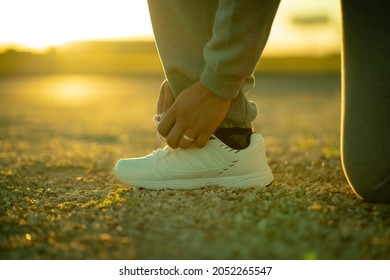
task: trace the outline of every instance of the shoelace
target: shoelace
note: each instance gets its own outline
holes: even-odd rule
[[[155,149],[152,153],[148,155],[148,157],[151,156],[158,156],[159,158],[165,156],[169,154],[172,149],[167,145],[163,148],[160,148],[156,150]]]
[[[153,123],[157,126],[159,124],[163,117],[165,113],[161,113],[159,114],[155,114],[152,119]],[[166,139],[162,136],[161,135],[157,130],[156,133],[157,131],[157,136],[161,141],[166,142]]]
[[[164,115],[164,113],[159,113],[161,114],[155,114],[152,119],[153,123],[156,125],[158,125],[163,117]]]

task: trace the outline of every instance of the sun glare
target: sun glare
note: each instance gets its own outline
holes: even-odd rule
[[[121,38],[125,37],[152,36],[151,26],[146,1],[112,0],[113,1],[101,0],[69,0],[65,1],[59,0],[37,0],[33,1],[25,0],[2,0],[2,7],[0,11],[0,26],[2,26],[0,37],[0,43],[15,43],[35,48],[44,48],[50,46],[54,46],[77,40]]]
[[[65,102],[79,102],[88,99],[89,92],[89,85],[84,82],[73,79],[71,80],[65,81],[62,83],[58,85],[56,92],[56,97],[61,100]]]
[[[91,99],[92,95],[96,99],[96,81],[91,78],[81,76],[73,75],[65,75],[67,76],[52,78],[48,77],[44,84],[44,93],[48,99],[53,101],[58,104],[64,105],[68,105],[83,104]]]
[[[61,45],[68,42],[80,40],[103,40],[145,37],[153,36],[146,0],[66,0],[1,0],[0,19],[1,32],[0,37],[0,49],[2,44],[25,46],[39,50],[43,50],[48,47]],[[265,53],[275,53],[306,54],[312,52],[319,54],[323,52],[333,52],[339,48],[339,42],[338,1],[320,0],[290,0],[281,2]],[[310,15],[320,12],[320,18],[327,19],[320,24],[317,20],[316,29],[312,23],[315,19]],[[300,20],[299,15],[303,15]]]

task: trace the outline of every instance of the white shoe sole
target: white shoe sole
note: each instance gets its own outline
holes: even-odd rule
[[[127,181],[117,176],[117,177],[121,182],[135,187],[139,187],[147,189],[155,190],[164,189],[194,189],[206,187],[211,186],[218,186],[226,188],[236,188],[241,189],[253,187],[266,187],[272,184],[273,180],[273,175],[270,169],[269,171],[264,174],[250,174],[238,176],[219,178],[202,178],[181,180],[161,181]]]

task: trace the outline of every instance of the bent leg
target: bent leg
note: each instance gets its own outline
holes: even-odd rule
[[[342,101],[342,120],[341,143],[343,167],[348,180],[356,194],[365,200],[375,202],[390,202],[390,38],[389,34],[390,22],[385,0],[371,2],[367,1],[342,0],[343,38],[343,78]]]
[[[253,102],[249,101],[246,95],[247,90],[253,86],[254,82],[253,72],[259,57],[267,41],[271,26],[279,4],[279,0],[255,0],[237,1],[197,0],[186,1],[182,0],[148,0],[150,14],[158,50],[165,74],[175,98],[185,89],[201,79],[209,90],[218,95],[232,100],[229,113],[220,126],[226,128],[237,127],[250,129],[252,121],[257,117],[257,107]]]

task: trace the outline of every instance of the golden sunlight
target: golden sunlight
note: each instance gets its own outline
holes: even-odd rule
[[[59,0],[37,0],[33,1],[25,0],[3,0],[0,12],[0,26],[3,26],[0,36],[0,44],[16,44],[34,48],[43,48],[55,45],[60,45],[71,41],[91,39],[113,39],[126,37],[151,36],[152,32],[146,1],[112,0],[69,0],[65,1]]]
[[[0,36],[0,49],[5,46],[19,45],[39,50],[73,41],[122,39],[152,37],[153,34],[146,0],[66,0],[2,0],[0,14],[0,24],[2,28]],[[320,55],[338,52],[340,46],[339,5],[338,1],[320,0],[290,0],[281,2],[267,46],[264,54],[277,55]]]
[[[77,80],[77,78],[73,78],[57,85],[57,89],[54,92],[56,93],[56,97],[66,103],[77,102],[84,101],[82,100],[87,100],[91,92],[89,89],[89,85],[83,81]]]
[[[42,86],[43,92],[47,99],[51,100],[58,104],[66,105],[83,104],[89,101],[92,95],[96,99],[96,81],[93,77],[89,77],[76,75],[63,75],[65,76],[48,77],[42,82]]]

